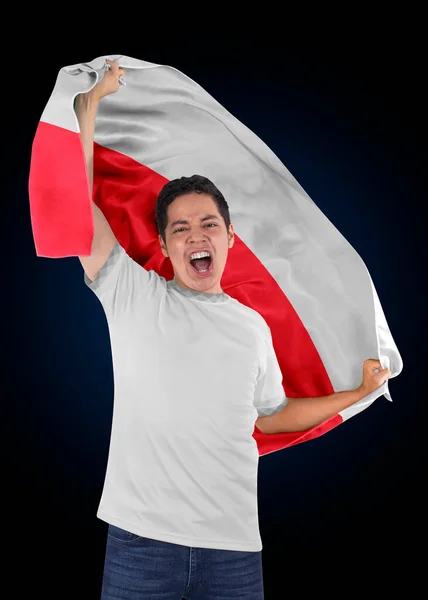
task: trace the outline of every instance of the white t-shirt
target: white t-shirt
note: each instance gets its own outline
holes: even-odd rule
[[[287,404],[280,368],[273,347],[269,328],[260,314],[225,294],[202,294],[179,286],[174,280],[168,281],[153,271],[147,271],[130,258],[118,243],[93,283],[85,276],[85,281],[98,297],[104,309],[110,333],[114,382],[114,405],[109,455],[103,491],[97,515],[100,519],[140,536],[192,547],[245,551],[260,551],[262,547],[258,521],[257,480],[259,453],[253,434],[256,417],[277,412]]]

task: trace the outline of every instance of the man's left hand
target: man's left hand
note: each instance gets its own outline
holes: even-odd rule
[[[362,397],[365,397],[385,383],[391,376],[391,371],[388,369],[383,369],[379,360],[375,359],[366,359],[363,364],[363,379],[359,389],[361,391]]]

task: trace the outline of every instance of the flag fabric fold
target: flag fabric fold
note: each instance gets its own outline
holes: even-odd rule
[[[93,200],[105,214],[119,242],[131,257],[148,270],[152,269],[167,279],[173,278],[171,264],[160,252],[155,217],[156,198],[164,184],[172,179],[197,173],[208,177],[219,187],[228,202],[236,234],[236,242],[230,253],[222,282],[223,291],[259,312],[268,323],[284,379],[284,390],[289,397],[312,397],[357,387],[361,382],[363,360],[377,357],[396,377],[402,370],[402,360],[390,331],[372,279],[360,256],[321,211],[269,147],[192,79],[171,66],[159,65],[120,55],[105,55],[92,61],[64,67],[60,71],[37,128],[33,142],[29,179],[29,196],[32,227],[37,256],[54,258],[89,255],[93,236],[93,220],[89,188],[78,123],[73,107],[75,95],[91,90],[104,74],[105,59],[115,60],[126,69],[126,86],[101,101],[96,119]],[[363,411],[381,396],[391,399],[386,383],[369,396],[316,428],[304,432],[264,435],[256,428],[254,433],[260,456],[316,438]]]

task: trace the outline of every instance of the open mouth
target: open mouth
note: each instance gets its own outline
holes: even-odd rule
[[[194,272],[200,277],[204,277],[209,275],[212,271],[212,259],[210,253],[206,251],[192,253],[190,257],[190,263]]]

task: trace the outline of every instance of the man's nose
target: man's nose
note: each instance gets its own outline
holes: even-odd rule
[[[205,232],[200,230],[194,230],[189,232],[189,241],[196,243],[203,241],[206,241],[207,237]]]

